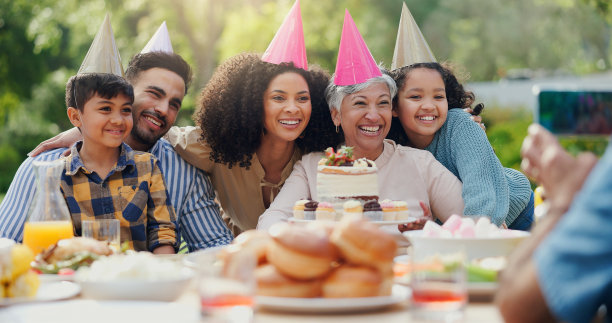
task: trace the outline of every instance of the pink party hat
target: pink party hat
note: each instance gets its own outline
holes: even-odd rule
[[[365,42],[361,36],[348,10],[346,10],[345,15],[334,79],[334,83],[340,86],[344,86],[362,83],[373,77],[377,77],[382,75],[379,68],[375,62]]]
[[[144,53],[159,51],[169,53],[173,53],[173,48],[170,39],[168,31],[165,20],[160,26],[141,52],[141,54]]]
[[[419,28],[412,16],[405,3],[403,3],[402,11],[398,31],[394,53],[391,68],[392,70],[417,63],[430,62],[436,62],[435,58]]]
[[[120,55],[115,42],[111,25],[109,15],[107,14],[90,47],[77,73],[77,74],[88,73],[109,73],[124,76]]]
[[[297,0],[285,18],[282,24],[273,39],[264,53],[262,57],[263,61],[271,63],[278,64],[285,62],[293,62],[295,66],[306,70],[308,68],[306,54],[303,31],[300,6],[299,0]]]

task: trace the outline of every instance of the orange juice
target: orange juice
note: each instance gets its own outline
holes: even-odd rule
[[[73,237],[73,227],[71,221],[42,221],[38,222],[25,222],[23,243],[29,247],[34,252],[32,253],[37,254],[55,243],[59,240]]]

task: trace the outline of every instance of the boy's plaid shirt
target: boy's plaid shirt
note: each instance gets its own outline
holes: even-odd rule
[[[127,241],[132,249],[140,251],[144,250],[151,251],[161,245],[172,245],[177,251],[176,228],[176,216],[167,193],[165,183],[156,158],[148,153],[134,151],[127,144],[122,144],[118,162],[103,181],[97,173],[89,171],[81,161],[78,149],[83,142],[79,142],[71,147],[71,154],[65,158],[65,170],[62,176],[61,188],[69,208],[74,226],[76,235],[81,235],[81,220],[89,220],[115,218],[120,220],[121,232],[121,242]]]

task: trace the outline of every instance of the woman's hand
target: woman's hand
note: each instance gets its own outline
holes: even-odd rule
[[[410,223],[400,224],[398,225],[398,229],[400,232],[416,230],[421,230],[424,226],[427,221],[432,220],[432,217],[431,212],[428,206],[428,205],[421,201],[419,201],[419,203],[423,211],[423,217],[418,219],[415,221]]]
[[[27,156],[34,157],[46,151],[52,150],[52,149],[69,147],[78,141],[82,139],[82,135],[77,127],[70,129],[42,142],[33,150]],[[67,151],[64,155],[68,155],[71,152]]]

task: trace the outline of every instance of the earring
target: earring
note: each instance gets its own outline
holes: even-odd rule
[[[339,134],[339,127],[340,126],[336,125],[335,126],[336,130],[335,128],[337,134],[338,132]]]

